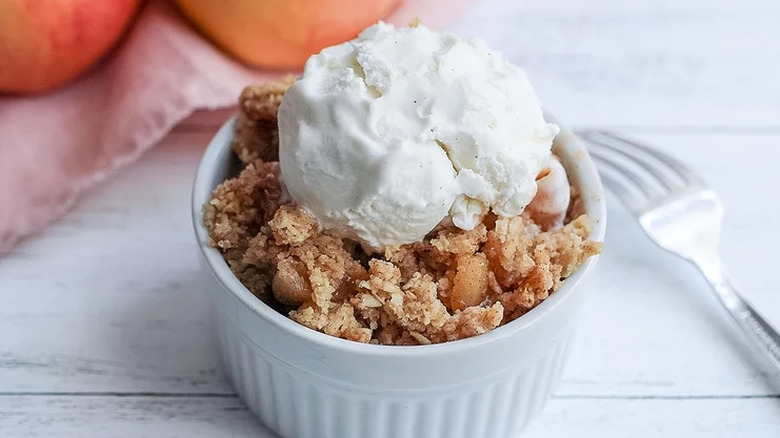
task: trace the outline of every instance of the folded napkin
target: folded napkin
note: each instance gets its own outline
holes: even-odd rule
[[[190,27],[172,5],[163,1],[149,1],[141,13],[131,32],[114,52],[88,73],[66,87],[44,95],[20,97],[0,96],[0,253],[6,252],[22,237],[40,229],[62,215],[86,189],[110,175],[117,169],[131,162],[165,136],[172,127],[198,109],[213,109],[234,105],[242,88],[249,83],[276,78],[279,74],[252,70],[227,57]],[[386,21],[404,26],[412,17],[420,17],[426,25],[438,29],[461,12],[471,0],[405,0]]]

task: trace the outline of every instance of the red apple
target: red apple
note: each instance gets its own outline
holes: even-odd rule
[[[142,0],[0,0],[0,91],[15,92],[42,91],[56,87],[74,78],[98,61],[114,44],[122,36]]]
[[[356,36],[362,29],[387,16],[400,0],[175,0],[186,16],[207,35],[229,53],[251,65],[276,68],[297,68],[303,65],[307,58],[325,47],[343,42]]]

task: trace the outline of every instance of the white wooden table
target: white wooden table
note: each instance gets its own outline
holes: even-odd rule
[[[202,149],[225,113],[198,114],[174,130],[156,149],[87,195],[61,222],[23,244],[0,261],[0,437],[270,437],[246,409],[224,378],[209,325],[204,289],[210,287],[210,277],[200,271],[188,216],[190,183]],[[775,326],[780,327],[780,294],[777,284],[780,213],[780,60],[780,2],[773,0],[666,0],[653,2],[536,0],[511,1],[485,0],[453,28],[464,35],[481,36],[528,70],[546,107],[575,128],[607,127],[652,143],[686,160],[703,173],[719,192],[727,209],[724,256],[745,295]],[[754,365],[693,269],[651,245],[625,211],[610,199],[608,235],[600,268],[589,283],[590,295],[581,331],[563,381],[544,413],[527,433],[527,437],[780,437],[780,387]]]

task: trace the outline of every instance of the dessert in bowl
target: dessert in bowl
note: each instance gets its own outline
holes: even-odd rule
[[[524,73],[481,44],[417,27],[398,29],[380,23],[364,31],[356,40],[326,50],[310,59],[301,79],[248,87],[241,96],[239,114],[221,129],[208,148],[194,181],[193,214],[197,236],[207,263],[221,284],[212,295],[227,372],[252,411],[280,436],[507,436],[520,430],[543,405],[558,378],[583,293],[576,291],[599,254],[605,219],[600,180],[584,148],[565,130],[547,122]]]

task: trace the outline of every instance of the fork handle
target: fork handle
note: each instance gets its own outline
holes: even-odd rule
[[[780,373],[780,336],[740,295],[732,284],[719,263],[709,263],[702,260],[694,260],[695,264],[699,267],[723,305],[737,325],[752,342],[764,355],[774,367],[777,373]]]

